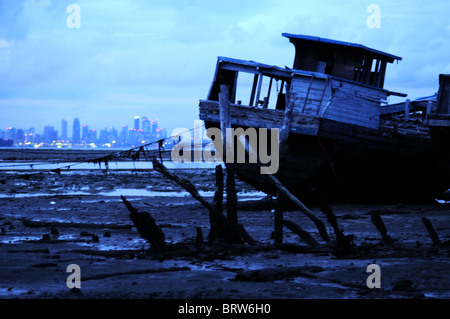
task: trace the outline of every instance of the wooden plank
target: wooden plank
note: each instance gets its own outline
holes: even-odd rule
[[[406,99],[404,106],[404,120],[407,121],[409,120],[410,104],[410,100],[408,99]]]
[[[257,91],[256,96],[255,102],[255,106],[258,106],[259,104],[260,95],[263,81],[263,75],[260,75],[259,78]]]
[[[254,77],[252,88],[249,104],[249,106],[253,106],[255,95],[258,79],[259,75],[257,74],[255,74]]]
[[[387,62],[386,61],[382,61],[381,63],[380,70],[380,75],[378,79],[377,87],[383,88],[384,84],[385,75]]]
[[[224,160],[226,168],[227,175],[226,179],[227,201],[227,216],[229,220],[237,224],[238,223],[237,214],[237,197],[235,183],[234,154],[233,150],[229,150],[227,146],[227,140],[228,140],[226,132],[228,128],[231,128],[230,107],[229,97],[228,90],[228,86],[224,85],[221,85],[221,91],[219,95],[219,104],[221,123],[221,127],[222,135],[224,143],[223,144],[225,149],[223,154],[226,154]]]
[[[256,108],[250,108],[245,106],[234,104],[230,104],[231,116],[231,122],[232,126],[263,128],[281,128],[283,122],[284,114],[283,110],[266,109]],[[294,109],[294,112],[291,131],[296,132],[300,132],[307,135],[316,135],[319,128],[319,118],[304,114],[296,113]],[[206,121],[220,123],[219,109],[219,105],[218,101],[213,101],[201,100],[199,104],[200,112],[200,119]]]

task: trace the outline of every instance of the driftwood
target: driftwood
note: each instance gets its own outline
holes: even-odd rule
[[[307,245],[312,246],[318,246],[319,244],[307,231],[303,230],[300,226],[293,222],[285,219],[283,222],[284,226],[285,226],[300,237],[300,239],[304,241]]]
[[[130,212],[129,216],[132,221],[136,227],[141,237],[151,244],[150,251],[159,252],[166,251],[167,247],[164,234],[161,229],[157,226],[155,221],[148,212],[138,212],[125,197],[121,195],[122,200]]]
[[[211,224],[211,228],[209,236],[209,243],[211,244],[217,240],[220,239],[224,240],[228,244],[245,242],[251,245],[255,244],[255,242],[242,225],[234,222],[230,220],[219,212],[214,204],[211,204],[202,197],[198,192],[196,188],[190,180],[183,178],[181,178],[173,174],[162,164],[157,161],[156,158],[153,158],[153,168],[182,187],[187,191],[206,208],[208,209],[210,216],[214,216],[214,220],[210,220]]]

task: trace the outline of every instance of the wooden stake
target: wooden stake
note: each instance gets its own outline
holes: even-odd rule
[[[300,239],[304,241],[307,245],[312,246],[318,246],[319,244],[307,231],[303,230],[300,226],[289,220],[283,220],[283,224],[289,229],[300,237]]]
[[[325,226],[322,221],[321,221],[296,197],[287,190],[275,176],[271,175],[266,175],[277,189],[279,191],[288,199],[296,205],[310,220],[314,222],[321,236],[324,241],[329,242],[330,240]]]
[[[290,92],[288,86],[286,94],[286,105],[285,114],[284,118],[283,125],[279,133],[279,176],[282,177],[283,173],[285,159],[288,146],[287,142],[290,132],[293,114],[293,108],[294,104],[290,100]],[[281,191],[277,191],[277,199],[275,211],[274,216],[274,241],[275,245],[280,245],[283,241],[283,213],[285,205],[285,197]]]
[[[277,194],[277,199],[275,208],[274,219],[274,245],[278,245],[282,244],[283,240],[283,214],[285,203],[284,204],[285,201],[282,193],[278,191]]]
[[[387,234],[387,231],[383,221],[382,220],[379,214],[372,214],[371,216],[371,220],[373,224],[374,224],[381,235],[384,242],[387,243],[393,243],[393,239]]]
[[[351,254],[351,247],[349,241],[342,231],[338,226],[337,219],[332,210],[330,206],[325,202],[324,198],[321,198],[321,202],[320,207],[322,211],[326,216],[334,231],[336,236],[336,248],[335,252],[337,258],[341,258]]]
[[[132,221],[137,229],[141,237],[151,244],[150,250],[160,252],[167,250],[167,246],[165,242],[165,238],[164,234],[158,226],[157,226],[155,221],[152,217],[148,212],[138,212],[125,197],[121,195],[122,200],[130,212],[129,216]]]
[[[430,236],[434,245],[440,245],[441,243],[441,242],[429,219],[425,217],[422,217],[421,219],[427,229]]]
[[[181,178],[173,174],[162,164],[158,162],[154,157],[152,161],[154,169],[175,182],[187,191],[206,208],[209,210],[210,221],[212,226],[209,238],[211,244],[215,238],[219,237],[226,240],[230,244],[241,241],[245,242],[252,245],[256,243],[255,242],[242,225],[231,221],[226,217],[219,213],[215,205],[211,204],[202,197],[189,179]]]
[[[268,174],[266,176],[276,189],[281,192],[283,196],[284,196],[292,202],[309,218],[313,221],[317,228],[321,236],[324,241],[329,242],[330,240],[329,236],[328,236],[326,228],[322,221],[317,218],[300,200],[291,193],[289,191],[274,175]],[[248,153],[257,154],[251,147],[250,143],[247,143],[245,137],[241,136],[238,140],[242,143],[246,152]],[[258,156],[256,155],[257,161],[257,165],[262,166]]]
[[[223,156],[225,164],[227,175],[226,179],[227,199],[227,216],[229,220],[238,224],[237,209],[237,198],[235,184],[235,171],[233,161],[234,163],[234,154],[233,150],[229,150],[227,146],[227,138],[226,134],[227,128],[231,128],[231,123],[229,103],[228,86],[226,85],[221,85],[221,91],[219,95],[219,102],[221,125],[222,136],[224,148],[223,152]]]
[[[216,180],[216,184],[214,198],[214,203],[218,212],[218,213],[222,215],[223,209],[223,186],[224,188],[223,181],[223,170],[221,165],[217,165],[215,169]]]

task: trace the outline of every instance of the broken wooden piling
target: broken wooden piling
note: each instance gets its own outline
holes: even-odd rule
[[[329,242],[330,240],[325,226],[323,222],[319,219],[296,197],[272,174],[267,174],[266,176],[272,184],[277,190],[280,193],[296,205],[316,226],[318,230],[320,235],[324,241]],[[260,159],[256,152],[248,142],[243,134],[238,139],[242,144],[244,148],[245,152],[257,159],[257,165],[262,166]]]
[[[319,244],[307,231],[303,230],[300,226],[293,222],[289,220],[283,219],[285,220],[282,220],[284,226],[285,226],[294,233],[298,235],[302,241],[304,241],[307,245],[312,246],[318,246]]]
[[[234,162],[234,154],[228,154],[227,143],[226,144],[227,139],[226,132],[228,128],[231,128],[231,122],[229,102],[229,89],[227,85],[220,85],[221,90],[219,94],[220,123],[220,127],[222,132],[223,152],[223,160],[225,164],[227,176],[226,177],[227,205],[227,217],[232,221],[236,223],[238,222],[237,209],[237,199],[235,183],[235,170],[233,162]],[[228,158],[232,156],[231,160]]]
[[[293,114],[293,104],[290,98],[290,90],[287,86],[285,115],[284,116],[283,125],[279,133],[279,176],[283,176],[284,163],[285,161],[288,144],[287,142],[290,132]],[[274,216],[274,241],[275,245],[280,245],[283,241],[283,225],[287,225],[283,221],[283,212],[285,208],[285,197],[281,191],[277,191],[277,199]],[[303,229],[299,228],[301,227],[297,225],[296,229],[302,233],[301,237],[305,237]]]
[[[214,199],[213,201],[215,206],[218,213],[222,215],[223,209],[223,186],[224,188],[223,179],[223,170],[221,165],[220,164],[215,167],[215,170],[216,181],[215,188]]]
[[[372,214],[371,216],[371,220],[373,224],[374,224],[378,231],[381,235],[384,242],[389,244],[393,243],[393,239],[387,234],[387,231],[383,221],[382,220],[380,215],[378,214]]]
[[[130,213],[129,215],[131,220],[137,229],[141,237],[151,244],[150,249],[155,252],[162,252],[167,250],[167,246],[165,240],[165,236],[161,229],[157,226],[155,221],[152,217],[148,212],[138,212],[125,197],[121,195],[121,198],[125,205],[128,209]]]
[[[157,159],[154,157],[152,161],[154,169],[176,183],[187,191],[206,208],[208,209],[210,218],[211,228],[209,236],[209,242],[212,243],[217,239],[225,240],[228,244],[244,242],[253,245],[255,242],[242,225],[234,222],[229,219],[220,212],[217,209],[216,205],[209,203],[206,199],[201,196],[195,186],[189,179],[181,178],[170,172],[163,164],[159,163]]]
[[[421,219],[427,230],[432,240],[433,245],[439,245],[441,244],[441,240],[439,238],[431,223],[430,219],[426,218],[427,217],[422,217]]]
[[[338,227],[337,219],[328,203],[326,203],[324,198],[323,198],[322,194],[318,194],[320,195],[320,208],[322,212],[326,215],[328,221],[331,225],[335,233],[336,237],[336,241],[335,254],[337,258],[341,258],[347,256],[353,252],[350,245],[350,241],[348,237],[344,235],[343,231]]]

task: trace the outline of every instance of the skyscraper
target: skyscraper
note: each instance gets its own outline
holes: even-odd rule
[[[134,119],[134,128],[136,131],[140,129],[140,120],[139,116],[135,116]]]
[[[68,129],[67,124],[68,124],[66,120],[62,119],[61,126],[61,139],[65,141],[66,140],[68,139]]]
[[[49,143],[50,144],[57,140],[57,132],[54,128],[53,126],[45,126],[44,129],[44,134],[43,138],[45,143]]]
[[[81,140],[85,143],[87,143],[89,139],[89,129],[87,125],[85,123],[82,128],[82,135]]]
[[[72,144],[80,144],[80,122],[78,118],[75,118],[73,124],[73,131],[72,140]]]

